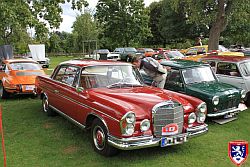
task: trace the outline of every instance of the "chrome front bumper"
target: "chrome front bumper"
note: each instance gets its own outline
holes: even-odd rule
[[[108,139],[108,143],[112,146],[121,150],[128,150],[139,149],[144,148],[157,146],[161,146],[162,139],[166,137],[163,137],[145,136],[134,137],[118,139],[118,138],[111,136],[109,136]],[[194,136],[203,134],[207,132],[208,130],[208,125],[205,124],[203,125],[192,128],[187,128],[187,133],[177,135],[173,136],[167,137],[166,136],[168,142],[169,140],[171,144],[165,144],[164,148],[166,146],[181,144],[188,141],[187,140],[187,139]]]
[[[207,132],[208,132],[208,125],[206,124],[204,124],[202,125],[189,128],[186,129],[188,134],[189,134],[189,137],[192,137],[203,134]]]
[[[206,115],[209,117],[214,117],[223,116],[230,113],[239,113],[240,109],[235,107],[236,108],[226,109],[228,110],[219,111],[215,113],[210,113]]]

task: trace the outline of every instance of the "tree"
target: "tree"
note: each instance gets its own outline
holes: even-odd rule
[[[198,0],[200,1],[192,0],[164,0],[166,1],[170,1],[171,3],[171,7],[177,11],[179,8],[183,7],[183,11],[185,14],[188,20],[192,23],[197,23],[201,25],[203,25],[209,28],[209,39],[208,43],[209,47],[209,50],[214,50],[218,49],[219,39],[220,39],[220,35],[226,28],[229,22],[233,21],[232,20],[232,16],[236,17],[241,20],[250,20],[249,14],[250,12],[250,5],[249,0]]]
[[[152,37],[149,37],[147,40],[148,44],[158,45],[163,44],[163,46],[165,46],[165,42],[164,38],[161,34],[161,33],[159,29],[159,25],[161,20],[160,18],[161,18],[163,11],[162,13],[163,8],[162,7],[162,1],[158,2],[154,2],[150,4],[149,9],[149,17],[150,15],[149,23],[149,27],[151,31],[152,35]]]
[[[84,48],[83,47],[84,41],[97,40],[98,35],[98,31],[96,22],[93,18],[91,14],[87,11],[85,11],[85,13],[78,16],[77,16],[76,20],[73,24],[73,34],[75,35],[76,39],[76,45],[79,51]]]
[[[148,25],[149,18],[148,11],[144,6],[143,0],[99,0],[97,5],[96,16],[98,23],[102,25],[103,29],[103,37],[108,39],[117,45],[124,46],[128,46],[133,43],[139,43],[145,39],[151,34]]]
[[[60,7],[60,3],[70,2],[67,0],[12,0],[0,0],[0,18],[1,22],[0,23],[0,37],[4,42],[6,44],[10,42],[10,38],[14,31],[21,30],[19,29],[35,28],[37,39],[44,37],[44,35],[48,33],[48,28],[58,28],[62,20],[60,15],[62,12],[62,8]],[[87,6],[88,4],[86,0],[72,0],[72,9],[81,9],[83,5]]]

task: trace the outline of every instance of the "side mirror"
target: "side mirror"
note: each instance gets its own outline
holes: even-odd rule
[[[77,87],[76,90],[77,93],[80,93],[84,91],[85,89],[82,87]]]

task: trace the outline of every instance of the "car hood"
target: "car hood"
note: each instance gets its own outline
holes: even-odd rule
[[[157,104],[166,101],[170,100],[177,101],[185,106],[186,105],[190,105],[187,100],[183,99],[176,95],[171,94],[171,96],[170,96],[164,91],[158,88],[157,88],[146,86],[142,87],[130,88],[110,88],[112,89],[105,88],[101,88],[91,89],[89,92],[89,98],[91,99],[95,99],[95,104],[97,105],[101,105],[105,104],[106,112],[112,112],[112,115],[116,114],[117,119],[121,119],[123,115],[129,111],[131,111],[135,112],[137,119],[146,119],[144,118],[150,119],[151,117],[152,108]]]
[[[244,53],[240,52],[233,52],[228,51],[224,52],[219,52],[218,55],[225,56],[244,56]]]
[[[204,96],[208,97],[219,96],[229,95],[232,94],[239,93],[239,90],[233,86],[228,84],[215,81],[213,82],[208,82],[200,83],[190,84],[187,86],[187,90],[190,94],[194,94],[202,99],[204,99]]]

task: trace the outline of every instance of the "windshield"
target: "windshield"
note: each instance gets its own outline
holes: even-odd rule
[[[209,68],[211,67],[196,67],[198,68],[193,68],[187,69],[182,71],[183,77],[186,84],[198,83],[205,82],[215,81],[216,80],[211,69]]]
[[[154,50],[150,48],[145,48],[145,51],[148,52],[154,52]]]
[[[94,66],[85,68],[82,72],[81,75],[80,83],[81,87],[88,88],[95,88],[106,87],[110,88],[115,87],[124,87],[141,86],[143,85],[136,72],[131,65],[120,65],[118,66]]]
[[[184,55],[178,51],[170,51],[166,54],[168,54],[169,58],[180,58],[184,57]]]
[[[228,52],[229,50],[225,47],[221,45],[219,45],[219,50],[222,52]]]
[[[240,68],[242,72],[243,75],[246,76],[250,76],[250,61],[246,62],[240,64]]]
[[[123,49],[127,52],[136,52],[138,51],[134,48],[125,48]]]
[[[12,70],[41,70],[41,68],[38,64],[34,63],[26,62],[17,62],[15,63],[11,63],[10,66]]]

